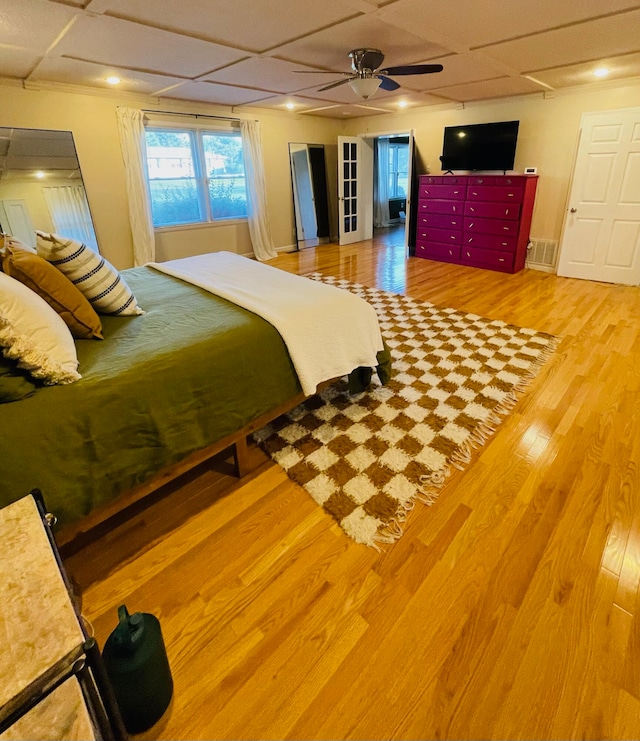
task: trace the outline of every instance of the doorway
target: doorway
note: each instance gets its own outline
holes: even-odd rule
[[[414,137],[412,132],[366,134],[354,137],[338,137],[339,158],[338,167],[340,217],[339,222],[340,245],[348,244],[373,238],[374,228],[381,231],[390,229],[403,231],[405,250],[409,253],[411,226],[411,210],[413,183]]]

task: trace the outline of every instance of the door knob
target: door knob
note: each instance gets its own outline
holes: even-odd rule
[[[570,210],[571,213],[575,213],[577,210],[578,209],[574,207],[573,206]]]

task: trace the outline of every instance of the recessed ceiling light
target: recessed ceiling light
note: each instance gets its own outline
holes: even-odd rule
[[[286,108],[290,110],[294,109],[295,107],[295,103],[291,102],[287,102],[285,105]]]
[[[106,78],[106,82],[111,85],[115,85],[119,84],[121,81],[120,77],[114,76],[110,76]]]
[[[402,108],[407,107],[408,103],[407,101],[403,100],[402,100],[398,102],[398,107]]]
[[[34,174],[36,178],[41,179],[45,177],[45,173],[42,171],[36,171]]]
[[[600,78],[605,77],[609,74],[609,70],[605,67],[601,67],[594,70],[593,75]]]

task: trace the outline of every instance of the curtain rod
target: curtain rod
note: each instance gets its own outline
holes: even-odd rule
[[[233,117],[212,115],[206,114],[189,113],[169,111],[158,110],[142,109],[142,113],[146,113],[166,115],[185,116],[199,118],[208,118],[213,119],[235,121],[239,122],[244,119]]]

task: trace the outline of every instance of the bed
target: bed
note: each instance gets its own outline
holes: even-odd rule
[[[35,388],[32,394],[16,402],[0,405],[0,507],[38,487],[62,529],[62,542],[118,511],[120,501],[131,502],[228,445],[236,445],[236,461],[242,474],[247,434],[308,396],[309,388],[303,389],[290,354],[279,331],[270,322],[231,301],[147,265],[121,272],[144,312],[143,316],[101,316],[103,341],[75,340],[82,378],[74,383]]]

